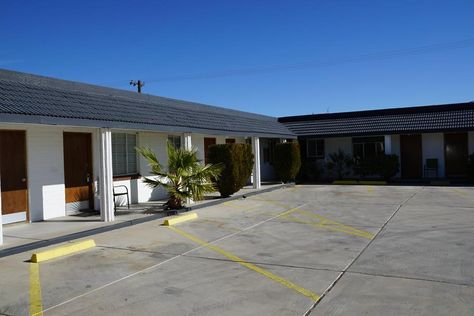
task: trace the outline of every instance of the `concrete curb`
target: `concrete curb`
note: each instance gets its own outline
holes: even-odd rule
[[[122,222],[78,232],[56,237],[50,239],[37,241],[30,243],[0,250],[0,258],[1,258],[53,245],[69,241],[94,235],[139,224],[161,219],[165,217],[161,214],[157,214],[141,218]],[[228,201],[240,199],[245,196],[245,197],[252,196],[294,186],[294,184],[282,184],[276,186],[244,194],[235,195],[227,198],[217,199],[214,201],[202,204],[191,206],[187,211],[195,210],[210,206],[214,206]]]
[[[57,258],[68,255],[73,254],[80,251],[92,248],[96,246],[94,240],[87,240],[78,242],[68,244],[51,249],[36,253],[33,254],[30,261],[34,263],[37,263]]]

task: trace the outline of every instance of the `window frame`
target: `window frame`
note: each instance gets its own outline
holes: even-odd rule
[[[119,131],[115,132],[112,132],[112,159],[113,177],[114,179],[119,178],[126,178],[139,175],[139,159],[138,154],[134,147],[135,163],[135,170],[130,172],[129,167],[129,163],[130,159],[129,158],[131,154],[128,150],[129,137],[135,137],[135,145],[138,146],[138,133]],[[125,157],[124,161],[125,169],[125,173],[115,173],[116,168],[114,168],[115,163],[114,162],[114,156],[115,158],[114,149],[114,139],[113,135],[121,135],[125,135]]]
[[[353,137],[352,140],[352,157],[358,160],[362,160],[370,158],[366,154],[367,150],[366,149],[366,145],[370,144],[374,144],[375,149],[374,153],[375,153],[374,157],[378,157],[380,154],[385,152],[385,141],[384,136],[368,136],[364,137]],[[358,146],[357,145],[361,146],[362,152],[362,156],[360,157],[356,157],[355,154],[355,146]]]
[[[307,138],[306,141],[306,157],[309,158],[324,159],[325,157],[325,139],[323,138]],[[311,155],[310,152],[310,145],[309,145],[311,141],[314,141],[315,143],[315,155]],[[322,142],[322,148],[321,152],[323,153],[318,154],[319,151],[320,153],[320,150],[318,150],[318,142]]]
[[[167,142],[172,144],[175,149],[179,149],[182,148],[182,143],[183,143],[181,135],[169,134],[168,134],[167,138]],[[179,145],[177,148],[175,141],[177,139],[179,139]],[[171,142],[170,140],[171,138]]]

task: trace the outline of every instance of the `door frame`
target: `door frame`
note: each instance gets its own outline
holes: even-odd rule
[[[5,132],[19,132],[23,133],[24,141],[24,150],[25,164],[24,169],[25,167],[26,187],[26,208],[25,206],[26,217],[25,222],[30,222],[30,201],[29,182],[29,178],[28,157],[28,153],[27,134],[27,130],[15,129],[0,129],[0,133]],[[0,216],[3,216],[3,209],[2,205],[3,201],[0,201]],[[0,173],[0,195],[1,193],[1,175]],[[2,219],[1,224],[5,224]]]
[[[93,210],[94,206],[94,199],[93,182],[92,180],[94,176],[94,170],[93,165],[94,161],[93,148],[93,133],[88,131],[72,131],[63,131],[63,161],[64,181],[65,189],[64,193],[65,199],[65,208],[68,203],[82,202],[80,201],[67,202],[66,191],[67,190],[66,183],[66,174],[65,151],[65,134],[73,134],[88,135],[89,149],[88,161],[91,181],[89,181],[88,186],[89,197],[87,201],[88,201],[88,208]],[[85,201],[87,200],[82,200]]]
[[[420,134],[401,134],[400,137],[400,175],[401,179],[410,180],[424,179],[423,178],[423,140],[421,132]],[[419,178],[415,178],[409,177],[404,176],[403,163],[404,159],[402,151],[403,151],[403,138],[409,137],[413,137],[414,136],[419,137],[420,145],[419,151],[420,151],[419,169],[419,173],[420,177]],[[405,157],[405,159],[408,158],[413,158],[411,157]]]

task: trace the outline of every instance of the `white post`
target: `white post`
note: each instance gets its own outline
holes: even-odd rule
[[[184,133],[184,149],[187,150],[191,150],[192,148],[192,144],[191,133]]]
[[[3,215],[1,211],[1,193],[0,196],[0,245],[4,244],[3,243]],[[1,187],[1,181],[0,183],[0,189]]]
[[[385,135],[384,138],[384,147],[385,154],[389,155],[390,154],[392,153],[392,136],[390,135]]]
[[[185,133],[183,134],[184,142],[184,149],[189,151],[192,150],[192,142],[191,133]],[[193,203],[194,202],[193,199],[189,198],[186,199],[186,204],[188,205]]]
[[[255,189],[259,189],[261,188],[261,184],[260,163],[260,153],[259,138],[257,137],[252,137],[252,149],[254,156],[253,180],[253,188]]]
[[[110,128],[100,128],[100,174],[99,178],[100,198],[100,206],[101,220],[105,222],[114,221],[114,211],[113,188],[112,152],[112,137]]]

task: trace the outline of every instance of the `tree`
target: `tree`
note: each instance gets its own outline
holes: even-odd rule
[[[281,181],[285,183],[291,180],[294,180],[300,169],[301,165],[301,161],[300,148],[298,142],[289,142],[283,143],[276,144],[275,148],[274,157],[274,169],[277,175]]]
[[[143,181],[148,185],[153,188],[160,186],[165,188],[169,194],[169,198],[166,206],[171,209],[181,209],[185,203],[186,199],[203,200],[204,194],[214,192],[216,189],[211,179],[218,179],[221,172],[221,166],[208,164],[203,165],[197,157],[197,149],[188,150],[182,149],[177,149],[169,143],[167,144],[168,162],[168,171],[164,171],[155,154],[150,148],[146,147],[136,148],[137,152],[147,160],[151,169],[151,173],[156,177],[145,177]]]
[[[247,144],[237,144],[224,144],[214,145],[209,148],[209,153],[208,157],[210,162],[216,164],[221,164],[223,168],[220,178],[216,180],[218,190],[223,197],[227,197],[240,190],[247,182],[252,172],[254,161],[254,156],[252,153],[251,146]]]

